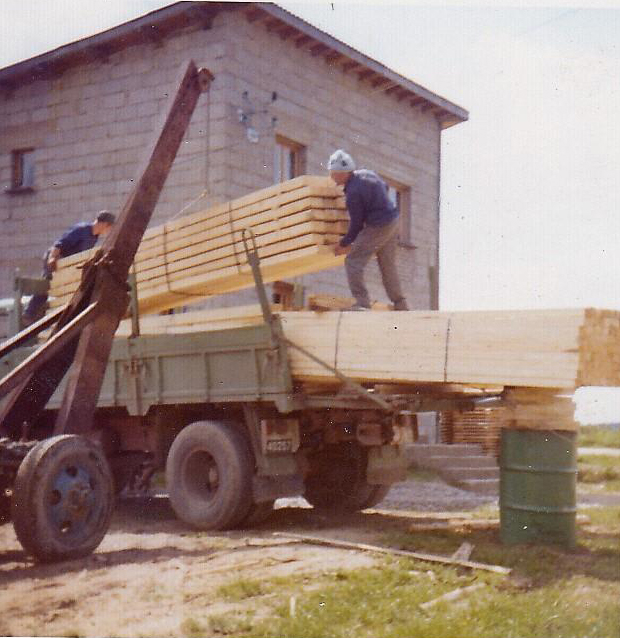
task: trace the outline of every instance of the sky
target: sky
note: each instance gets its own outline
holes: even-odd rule
[[[620,10],[611,2],[592,0],[582,6],[556,1],[495,3],[426,0],[406,3],[282,2],[281,6],[428,89],[470,111],[470,120],[442,132],[440,259],[440,307],[444,310],[593,307],[620,309],[620,135]],[[0,0],[0,68],[116,25],[170,3],[144,0]],[[611,394],[596,407],[620,413],[620,395]]]

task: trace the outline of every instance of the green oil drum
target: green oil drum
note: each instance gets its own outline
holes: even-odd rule
[[[503,428],[501,432],[500,475],[500,527],[501,541],[507,544],[526,543],[551,543],[573,548],[576,543],[576,484],[577,474],[576,451],[577,432],[516,429]]]

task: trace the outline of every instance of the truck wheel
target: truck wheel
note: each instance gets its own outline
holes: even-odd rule
[[[43,562],[50,562],[83,557],[93,552],[106,534],[113,509],[113,484],[111,474],[104,454],[96,444],[82,437],[74,435],[61,435],[42,441],[32,448],[21,463],[16,476],[12,501],[12,515],[15,532],[25,551]]]
[[[249,514],[252,504],[252,480],[253,464],[249,444],[241,432],[232,425],[211,421],[195,422],[184,428],[173,441],[166,463],[166,478],[170,502],[177,516],[186,523],[201,529],[225,529],[235,527]]]
[[[0,481],[0,525],[3,525],[11,520],[11,497],[8,491],[11,487],[3,481]]]
[[[385,497],[390,486],[367,484],[366,477],[367,454],[364,449],[357,445],[347,443],[330,446],[322,451],[314,460],[313,472],[306,479],[304,496],[308,502],[316,508],[336,513],[344,511],[349,512],[358,511],[373,506]]]
[[[269,501],[265,502],[252,504],[249,512],[239,525],[242,527],[253,527],[259,525],[267,520],[273,512],[274,501]]]

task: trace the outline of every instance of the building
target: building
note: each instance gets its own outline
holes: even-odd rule
[[[159,115],[164,111],[169,91],[175,90],[178,71],[189,58],[210,69],[215,79],[208,94],[202,95],[151,222],[160,223],[186,210],[198,210],[299,174],[324,174],[327,157],[337,147],[347,148],[359,165],[375,169],[386,179],[402,213],[400,268],[406,293],[413,308],[436,308],[438,275],[440,131],[467,119],[467,112],[271,3],[179,2],[112,29],[0,70],[0,281],[0,297],[10,296],[15,267],[30,275],[39,274],[41,253],[73,222],[92,219],[99,209],[119,211],[130,191],[144,149],[159,126]],[[342,269],[300,278],[313,291],[348,295],[344,273]],[[374,264],[367,277],[373,296],[386,301]]]

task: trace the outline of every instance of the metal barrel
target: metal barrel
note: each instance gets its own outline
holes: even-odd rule
[[[506,544],[527,543],[551,543],[571,547],[576,546],[576,482],[577,474],[576,451],[576,432],[564,431],[512,429],[503,428],[501,434],[500,471],[500,533],[502,542]]]

